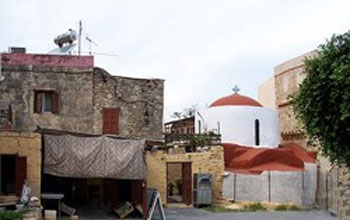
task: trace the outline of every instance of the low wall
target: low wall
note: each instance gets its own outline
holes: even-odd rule
[[[217,203],[222,197],[223,176],[224,172],[224,154],[223,149],[221,146],[211,147],[210,151],[206,152],[197,153],[175,154],[168,154],[162,151],[152,152],[147,152],[146,156],[147,170],[147,188],[156,188],[160,193],[163,204],[167,204],[167,163],[182,162],[192,162],[192,174],[199,173],[208,173],[212,174],[213,178],[213,204]]]
[[[317,203],[320,209],[325,209],[338,217],[343,220],[350,220],[350,169],[345,167],[341,167],[336,165],[332,165],[328,159],[324,157],[319,155],[318,155],[320,167],[318,173],[319,178],[317,194]]]
[[[0,154],[17,154],[20,156],[25,156],[27,159],[27,182],[32,191],[32,195],[36,196],[40,198],[41,174],[41,134],[31,133],[5,132],[0,132]]]
[[[227,172],[224,178],[223,197],[231,200],[240,201],[255,201],[259,202],[266,201],[281,203],[292,203],[309,208],[313,207],[315,201],[317,169],[316,164],[306,163],[305,166],[305,171],[301,172],[290,172],[270,171],[266,171],[259,175],[250,175],[231,173]]]

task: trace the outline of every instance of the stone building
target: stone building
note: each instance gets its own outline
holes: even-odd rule
[[[212,196],[213,204],[215,205],[219,204],[222,199],[222,192],[224,169],[224,152],[222,146],[212,146],[207,152],[178,153],[170,154],[163,151],[151,152],[147,152],[146,156],[147,170],[147,186],[156,189],[160,192],[163,204],[176,203],[183,203],[189,205],[195,203],[196,198],[193,197],[193,178],[194,174],[206,173],[212,175]],[[181,198],[175,202],[169,193],[169,185],[178,178],[182,183],[182,189]]]
[[[33,131],[38,127],[43,128],[95,134],[111,133],[125,137],[140,137],[153,140],[160,140],[162,136],[163,94],[163,80],[157,79],[139,79],[112,75],[100,68],[94,68],[93,57],[85,56],[66,56],[23,54],[10,53],[1,55],[3,81],[1,81],[0,94],[0,101],[8,103],[11,116],[11,129],[18,130]],[[107,121],[114,121],[115,126],[110,126]],[[0,126],[6,126],[4,122]]]
[[[316,51],[312,51],[287,61],[275,67],[274,74],[274,85],[269,87],[274,87],[275,95],[275,104],[279,112],[281,135],[281,143],[297,143],[309,150],[317,152],[318,170],[318,176],[316,200],[317,204],[320,208],[325,209],[341,217],[341,219],[350,219],[350,212],[349,208],[350,200],[350,193],[349,189],[350,181],[350,173],[348,169],[332,165],[327,158],[324,158],[318,150],[319,146],[316,144],[310,144],[303,130],[298,124],[293,113],[293,110],[288,97],[296,92],[299,86],[305,78],[306,74],[304,71],[304,59],[308,57],[312,57],[317,55]],[[263,97],[264,95],[260,89],[259,92],[259,97]]]
[[[65,188],[69,184],[72,193],[75,185],[76,193],[78,203],[88,202],[93,200],[98,203],[108,201],[133,201],[137,204],[143,203],[143,190],[145,179],[145,160],[143,156],[145,141],[158,141],[162,140],[163,99],[164,81],[160,79],[142,79],[110,75],[107,71],[94,66],[94,58],[90,56],[77,56],[12,53],[2,53],[0,57],[0,186],[0,195],[19,194],[25,178],[34,195],[39,196],[44,192],[58,192],[59,188],[54,185],[62,182]],[[109,167],[112,171],[118,169],[121,176],[104,176],[102,170],[95,170],[90,175],[91,168],[77,165],[88,157],[92,164],[97,157],[103,163],[101,155],[110,158],[117,167]],[[61,172],[58,164],[53,170],[47,158],[59,161],[61,153],[71,157],[72,164],[68,165],[75,169],[79,176]],[[109,191],[118,194],[118,198],[111,198]],[[126,172],[132,165],[139,166],[134,170]],[[11,171],[5,171],[4,166],[8,167],[11,163]],[[55,152],[50,156],[47,152]],[[117,148],[121,151],[115,153]],[[107,152],[113,152],[114,156]],[[47,172],[50,167],[51,173]]]
[[[306,75],[303,69],[303,62],[306,57],[311,57],[315,55],[314,51],[308,53],[285,62],[275,67],[274,81],[275,93],[275,101],[279,114],[280,119],[281,139],[281,143],[292,142],[297,143],[302,146],[310,149],[311,150],[307,143],[304,133],[300,127],[295,119],[294,113],[289,101],[289,97],[297,91],[299,84],[301,84]],[[314,147],[313,150],[317,150]]]

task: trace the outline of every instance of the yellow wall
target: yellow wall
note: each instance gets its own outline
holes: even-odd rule
[[[258,88],[258,99],[259,103],[266,107],[274,109],[276,109],[275,94],[275,88],[274,75],[267,80],[259,85]]]
[[[27,182],[32,191],[32,195],[38,196],[38,198],[40,194],[41,176],[41,134],[32,133],[4,132],[0,132],[0,154],[17,154],[27,157]]]
[[[213,176],[213,200],[214,204],[219,202],[222,197],[223,176],[224,172],[224,156],[223,147],[219,146],[211,147],[211,150],[207,152],[197,153],[175,154],[167,154],[162,151],[158,151],[153,153],[147,152],[146,156],[147,170],[147,188],[156,188],[160,193],[163,204],[167,203],[166,199],[167,191],[167,163],[174,162],[192,162],[192,174],[199,173],[211,173]]]

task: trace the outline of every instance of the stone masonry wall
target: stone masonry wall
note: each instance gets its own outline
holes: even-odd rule
[[[140,137],[153,140],[162,140],[163,100],[164,81],[159,79],[138,79],[111,75],[102,69],[98,68],[95,68],[94,73],[94,123],[93,127],[94,133],[101,134],[102,132],[103,114],[103,108],[120,108],[119,127],[119,135],[125,137]]]
[[[32,191],[32,194],[40,198],[41,174],[41,135],[34,133],[28,133],[6,132],[0,132],[0,154],[17,154],[27,157],[27,182]]]
[[[73,56],[74,59],[70,62],[71,57],[59,56],[44,56],[27,54],[21,55],[23,64],[19,65],[20,61],[16,54],[2,55],[2,74],[5,78],[0,84],[0,100],[6,100],[10,101],[12,112],[13,130],[26,131],[34,130],[39,126],[43,128],[92,133],[92,125],[93,121],[92,114],[92,68],[89,69],[89,65],[94,65],[89,62],[85,68],[79,66],[75,67],[73,61],[80,65],[79,60],[86,61],[86,57],[78,58]],[[47,112],[43,113],[34,113],[34,98],[36,90],[44,90],[55,91],[59,96],[59,113],[55,114]],[[53,66],[56,62],[57,66]]]
[[[161,151],[159,151],[152,153],[148,151],[146,155],[147,171],[147,188],[155,188],[159,190],[163,204],[167,204],[167,163],[180,162],[192,162],[192,175],[196,173],[211,173],[213,176],[213,200],[214,204],[218,203],[222,197],[223,178],[224,170],[224,154],[223,149],[220,145],[216,147],[211,147],[210,151],[206,152],[198,153],[174,154],[167,154]]]
[[[303,69],[304,64],[303,62],[305,58],[312,56],[315,52],[311,52],[293,59],[281,64],[275,68],[275,89],[276,105],[278,108],[280,116],[280,123],[281,133],[299,133],[301,129],[299,129],[291,106],[288,100],[289,96],[294,94],[298,89],[299,86],[305,78],[306,74]]]
[[[162,136],[163,99],[164,81],[159,79],[138,79],[111,75],[100,68],[93,68],[93,57],[83,56],[67,56],[24,54],[1,54],[2,74],[5,78],[0,83],[0,100],[4,103],[10,102],[12,112],[12,127],[7,129],[19,131],[32,131],[38,128],[54,129],[84,133],[102,134],[103,108],[120,108],[119,127],[119,135],[125,137],[139,137],[154,140],[160,140]],[[35,113],[35,91],[53,91],[59,95],[59,114],[49,112]]]

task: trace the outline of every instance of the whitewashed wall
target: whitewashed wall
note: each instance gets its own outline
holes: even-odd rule
[[[277,148],[280,143],[280,132],[278,112],[272,109],[259,107],[243,106],[219,106],[206,109],[197,113],[195,117],[195,129],[197,134],[199,131],[199,125],[198,121],[200,121],[201,127],[201,132],[210,131],[220,132],[222,136],[222,143],[231,143],[258,148],[264,147],[273,148]],[[260,146],[255,146],[255,120],[259,119],[260,129]]]
[[[241,201],[250,201],[255,202],[268,201],[280,203],[293,203],[308,208],[312,208],[315,203],[317,184],[317,165],[313,163],[305,163],[305,170],[300,172],[284,171],[285,172],[277,171],[265,171],[259,175],[250,175],[225,172],[223,184],[223,197],[230,200]]]

